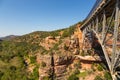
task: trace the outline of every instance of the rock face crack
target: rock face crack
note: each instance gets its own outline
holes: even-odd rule
[[[55,67],[54,60],[54,55],[55,54],[51,53],[51,71],[52,69],[50,77],[51,79],[52,80],[56,79],[55,78],[55,72],[54,65]]]

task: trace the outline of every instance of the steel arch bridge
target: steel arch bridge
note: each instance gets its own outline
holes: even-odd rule
[[[87,39],[89,42],[91,47],[100,55],[102,60],[104,60],[107,65],[108,69],[109,70],[111,75],[113,79],[114,80],[120,80],[120,0],[96,0],[96,2],[92,9],[84,21],[81,27],[79,28],[82,30],[83,34],[83,44],[85,45]],[[86,47],[83,47],[83,51],[85,48]]]

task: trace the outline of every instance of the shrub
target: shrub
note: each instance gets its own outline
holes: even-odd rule
[[[66,37],[70,37],[74,32],[75,28],[75,25],[71,26],[69,28],[65,29],[62,35],[62,38]]]
[[[79,80],[79,78],[74,74],[73,74],[69,76],[68,79],[69,80]]]
[[[85,56],[85,51],[81,50],[83,51],[79,54],[82,56]]]
[[[97,76],[93,79],[96,80],[103,80],[100,76]]]
[[[16,67],[14,66],[10,66],[10,70],[15,71],[16,69]]]
[[[85,78],[88,74],[87,71],[86,72],[82,72],[77,76]]]
[[[69,30],[65,30],[62,35],[62,38],[67,37],[69,37]]]
[[[100,65],[97,66],[98,71],[103,71],[103,67]]]
[[[30,75],[30,79],[28,80],[38,80],[39,78],[39,72],[38,71],[39,67],[38,66],[33,69],[33,73]]]
[[[80,61],[76,63],[75,62],[74,67],[79,68],[83,67],[81,66],[81,62]]]
[[[104,75],[104,80],[112,80],[112,78],[109,72],[105,72]]]
[[[46,63],[42,61],[41,63],[41,67],[46,67]]]
[[[36,61],[36,56],[34,56],[30,57],[30,59],[31,63],[35,63]]]
[[[74,72],[74,74],[77,74],[75,75],[80,74],[80,72],[77,68]]]
[[[53,80],[48,76],[44,76],[43,79],[44,80]]]
[[[38,68],[35,68],[33,71],[34,79],[37,80],[39,79],[39,75]]]
[[[79,80],[79,77],[76,75],[80,74],[80,72],[77,68],[73,73],[74,74],[71,74],[68,78],[68,80]]]
[[[0,80],[1,80],[1,78],[4,74],[4,73],[0,71]]]
[[[59,32],[55,31],[51,32],[50,35],[54,37],[59,36]]]
[[[59,44],[57,42],[57,45],[56,43],[52,49],[53,50],[58,50],[59,48],[58,49]]]
[[[67,51],[69,47],[68,48],[65,44],[64,46],[64,50],[66,50]]]

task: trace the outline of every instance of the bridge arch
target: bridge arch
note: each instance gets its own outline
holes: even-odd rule
[[[99,50],[100,54],[104,54],[103,55],[109,70],[113,79],[114,80],[119,80],[120,78],[120,0],[97,0],[95,4],[90,12],[86,18],[84,22],[80,28],[82,30],[83,34],[83,43],[85,43],[87,37],[87,40],[92,44],[90,44],[93,49],[97,51],[97,49],[101,49]]]

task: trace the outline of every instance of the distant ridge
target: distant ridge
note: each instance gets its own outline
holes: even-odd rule
[[[19,37],[15,35],[8,35],[10,36],[0,37],[0,41],[5,40],[10,40],[14,38]]]
[[[0,43],[2,41],[0,38]]]

